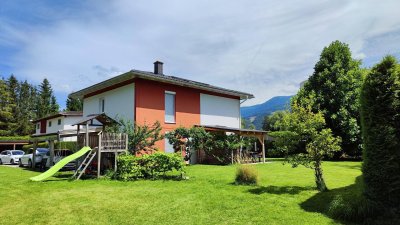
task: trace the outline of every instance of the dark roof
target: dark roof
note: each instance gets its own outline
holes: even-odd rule
[[[156,74],[151,72],[136,70],[132,70],[128,72],[104,81],[93,85],[76,92],[70,94],[69,96],[73,98],[82,98],[86,95],[103,89],[135,78],[139,78],[147,80],[152,80],[160,82],[173,84],[175,85],[188,87],[211,92],[229,95],[237,97],[241,99],[249,99],[254,98],[253,94],[237,91],[215,86],[208,84],[186,79],[162,74]]]
[[[86,125],[86,123],[90,121],[91,124],[93,124],[93,120],[97,120],[99,122],[104,125],[116,124],[120,124],[117,121],[108,116],[104,113],[100,114],[93,114],[89,115],[85,118],[83,120],[79,121],[72,125]]]
[[[82,116],[83,114],[83,112],[81,111],[60,111],[60,112],[53,114],[48,115],[39,119],[34,120],[33,123],[35,123],[39,121],[44,120],[52,119],[58,117],[65,116],[63,117],[70,116]]]

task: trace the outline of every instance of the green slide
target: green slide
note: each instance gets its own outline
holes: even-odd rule
[[[45,172],[37,176],[29,178],[31,179],[29,180],[36,181],[42,181],[52,176],[67,164],[72,161],[82,156],[86,153],[92,150],[90,149],[92,148],[85,146],[80,150],[75,153],[64,158],[57,163],[52,167]]]

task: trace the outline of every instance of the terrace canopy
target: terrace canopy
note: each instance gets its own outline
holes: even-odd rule
[[[235,128],[223,126],[217,126],[201,125],[197,125],[197,127],[203,127],[206,131],[215,132],[227,132],[234,133],[240,136],[245,137],[256,137],[260,142],[262,146],[262,155],[263,161],[265,164],[266,153],[265,144],[265,140],[272,140],[272,137],[268,136],[268,131],[257,130],[245,129]]]

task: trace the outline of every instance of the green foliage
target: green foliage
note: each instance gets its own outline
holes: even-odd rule
[[[54,113],[58,113],[59,107],[53,94],[53,91],[49,82],[46,78],[45,78],[41,84],[39,86],[39,94],[37,100],[37,118],[41,118]]]
[[[262,129],[266,131],[278,131],[280,130],[279,123],[283,118],[286,112],[288,111],[277,111],[269,115],[264,117],[263,126],[262,124]]]
[[[83,101],[80,101],[82,100],[78,98],[74,98],[68,97],[66,101],[66,111],[82,111],[83,109]]]
[[[325,121],[321,112],[313,113],[310,105],[303,107],[296,103],[295,100],[292,105],[292,112],[284,114],[283,119],[279,121],[279,125],[283,130],[272,134],[275,139],[275,145],[286,154],[286,161],[294,167],[301,165],[314,170],[315,174],[315,179],[318,190],[323,191],[327,190],[323,176],[321,164],[324,157],[331,157],[336,152],[340,150],[341,137],[334,137],[330,129],[324,128]]]
[[[30,121],[37,118],[35,110],[36,106],[36,101],[37,95],[35,86],[30,85],[26,80],[20,83],[20,88],[17,96],[17,111],[15,115],[16,121],[18,121],[17,125],[14,130],[15,133],[19,135],[29,135],[33,133],[34,129],[34,124]]]
[[[24,140],[29,141],[30,137],[31,136],[0,136],[0,140],[2,141],[6,140],[4,141],[13,140]]]
[[[193,127],[189,129],[184,127],[180,127],[166,134],[170,144],[173,145],[175,150],[178,151],[181,149],[181,146],[188,147],[194,150],[203,150],[207,155],[211,156],[216,159],[219,163],[224,164],[231,163],[231,155],[232,151],[237,150],[243,142],[238,135],[227,135],[223,132],[207,132],[204,128],[200,127]]]
[[[165,177],[166,173],[176,170],[183,176],[184,172],[184,164],[181,155],[177,154],[167,154],[158,152],[153,154],[146,154],[140,157],[132,155],[119,156],[117,160],[117,171],[115,174],[115,179],[127,181],[129,180],[146,179],[156,179],[160,178]]]
[[[400,138],[400,109],[399,105],[400,95],[400,78],[399,65],[394,57],[388,55],[378,64],[374,66],[366,78],[362,89],[361,100],[362,129],[364,150],[363,153],[364,162],[362,168],[364,177],[366,198],[377,203],[380,207],[400,209]]]
[[[60,142],[56,142],[54,148],[57,149],[66,149],[70,150],[74,152],[78,151],[79,149],[78,143],[74,141],[62,141]]]
[[[122,118],[116,119],[121,124],[112,126],[106,127],[106,131],[109,132],[120,133],[124,133],[128,134],[128,148],[131,153],[134,154],[139,151],[144,150],[157,150],[155,147],[155,143],[163,139],[165,137],[161,133],[162,129],[160,124],[157,120],[153,125],[143,124],[145,125],[134,124],[131,120],[127,120]]]
[[[67,141],[63,142],[56,142],[54,146],[55,149],[67,149],[72,151],[75,152],[76,152],[78,149],[79,151],[77,142],[71,141]],[[49,148],[49,144],[46,142],[40,142],[42,143],[38,143],[37,147],[40,148]],[[24,145],[22,148],[25,152],[31,148],[33,148],[33,144],[28,144],[30,145]],[[29,140],[29,137],[28,138]]]
[[[347,44],[337,41],[333,41],[329,46],[324,48],[318,61],[314,68],[314,72],[294,98],[296,103],[305,106],[310,104],[309,99],[313,99],[311,106],[313,113],[322,112],[326,122],[326,127],[331,129],[334,136],[340,136],[343,141],[341,146],[343,150],[347,155],[356,156],[361,156],[361,150],[360,122],[359,109],[360,106],[359,99],[360,90],[362,83],[364,71],[360,69],[360,62],[352,58],[350,50]]]
[[[13,134],[12,130],[15,124],[14,119],[14,115],[13,115],[15,108],[15,103],[12,99],[12,94],[9,89],[5,80],[1,79],[0,80],[0,136],[4,136],[13,135]]]
[[[40,148],[48,148],[49,146],[47,142],[40,142],[42,143],[38,143],[37,147]],[[31,148],[33,148],[33,144],[28,144],[30,145],[24,145],[22,148],[22,150],[26,152]]]
[[[257,185],[258,183],[258,174],[256,170],[253,167],[240,165],[237,169],[236,171],[235,180],[235,184],[242,185]]]

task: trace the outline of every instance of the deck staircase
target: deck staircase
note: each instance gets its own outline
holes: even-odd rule
[[[93,149],[86,155],[86,157],[85,158],[77,169],[72,177],[72,178],[76,178],[76,180],[79,180],[80,178],[85,172],[87,168],[90,164],[94,158],[97,154],[98,149],[97,147]]]

